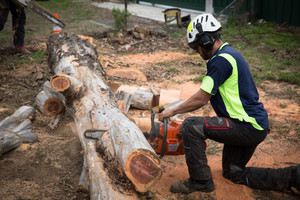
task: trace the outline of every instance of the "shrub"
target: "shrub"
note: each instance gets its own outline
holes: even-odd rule
[[[130,15],[131,17],[131,13],[127,12],[129,11],[122,10],[121,12],[121,10],[117,8],[113,8],[111,12],[114,18],[115,22],[115,30],[117,31],[121,30],[126,29],[126,25],[127,19]]]

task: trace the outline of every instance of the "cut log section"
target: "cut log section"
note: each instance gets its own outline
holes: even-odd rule
[[[116,94],[117,98],[119,96],[125,96],[126,93],[131,95],[130,107],[140,109],[146,110],[150,110],[153,107],[157,106],[159,103],[159,95],[157,95],[153,94],[153,92],[146,88],[133,86],[126,85],[122,85],[117,89]]]
[[[56,91],[62,92],[66,90],[71,87],[71,82],[69,78],[64,75],[56,75],[52,77],[50,81],[51,88],[52,88]]]
[[[151,109],[154,95],[153,94],[152,92],[147,91],[140,88],[138,88],[134,94],[133,94],[131,102],[131,106],[135,108],[146,110],[147,110]]]
[[[160,96],[159,105],[162,106],[166,106],[172,103],[180,100],[180,90],[169,90],[161,89],[160,92]]]
[[[61,101],[59,100],[58,96],[53,93],[51,93],[47,91],[41,91],[36,97],[36,101],[35,101],[37,105],[39,110],[45,115],[55,115],[59,114],[62,110],[63,109],[63,105]]]
[[[121,92],[116,93],[116,97],[118,100],[118,104],[121,111],[126,114],[129,110],[132,98],[132,95],[123,91],[119,91]]]
[[[64,109],[65,98],[62,94],[51,88],[50,82],[48,81],[46,81],[43,86],[43,91],[40,92],[37,96],[35,101],[38,107],[38,108],[43,114],[51,116],[52,115],[57,115],[63,111]]]
[[[131,117],[133,118],[128,118],[132,121],[139,127],[142,132],[146,132],[149,133],[151,129],[151,120],[150,116],[149,118],[137,118]]]
[[[49,66],[56,75],[63,75],[69,78],[71,86],[77,88],[79,82],[84,89],[74,90],[76,95],[66,97],[66,109],[73,117],[77,127],[79,137],[83,148],[88,170],[90,187],[91,199],[136,199],[138,194],[125,194],[115,189],[116,188],[111,182],[108,175],[103,166],[104,161],[96,152],[95,141],[90,141],[84,137],[84,132],[89,129],[96,129],[107,130],[110,135],[115,157],[121,167],[138,192],[145,192],[158,181],[162,174],[159,158],[153,150],[143,134],[136,125],[127,118],[118,108],[113,92],[103,80],[100,74],[105,74],[98,60],[96,49],[87,41],[82,39],[75,35],[67,34],[56,34],[49,37],[48,46],[49,58],[48,60]]]
[[[37,140],[37,136],[36,134],[32,132],[32,124],[29,118],[34,114],[35,110],[33,107],[29,106],[22,106],[11,115],[0,122],[0,155],[18,147],[23,143],[21,142],[28,143],[32,143],[36,141]]]
[[[147,81],[147,78],[144,73],[137,69],[133,68],[115,68],[117,69],[112,69],[107,72],[107,75],[121,78],[126,79],[130,79],[140,81]]]

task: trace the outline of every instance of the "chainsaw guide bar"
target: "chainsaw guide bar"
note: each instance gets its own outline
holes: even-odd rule
[[[16,3],[23,7],[27,7],[31,9],[38,14],[45,18],[49,21],[61,27],[61,28],[65,28],[65,24],[60,20],[58,19],[53,15],[45,9],[37,4],[37,3],[32,0],[14,0]]]

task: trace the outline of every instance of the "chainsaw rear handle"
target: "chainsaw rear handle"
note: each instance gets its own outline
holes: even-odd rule
[[[166,146],[167,134],[167,130],[168,126],[167,122],[167,118],[164,118],[164,133],[162,146],[162,150],[160,155],[160,159],[163,158],[163,157],[165,153]]]
[[[155,109],[152,109],[151,112],[151,131],[149,131],[153,134],[149,134],[153,137],[154,136],[161,137],[161,135],[159,133],[159,128],[160,127],[156,128],[156,123],[159,127],[159,124],[154,122],[155,114]],[[166,150],[167,131],[168,126],[167,122],[167,118],[164,118],[164,133],[163,137],[162,150],[160,156],[160,158],[163,158],[164,155]],[[150,140],[154,141],[154,138],[150,138]]]

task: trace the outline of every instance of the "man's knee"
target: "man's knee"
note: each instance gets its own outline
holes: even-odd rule
[[[200,136],[203,140],[207,139],[204,128],[205,128],[205,121],[203,117],[189,117],[185,119],[182,124],[182,133],[185,134],[183,133],[188,134],[186,133],[192,134],[196,136]]]
[[[190,138],[192,137],[196,137],[201,139],[205,141],[206,137],[204,133],[204,124],[200,122],[203,121],[200,117],[189,117],[184,120],[181,127],[181,132],[183,136],[183,141],[184,147],[189,149],[190,147]]]

